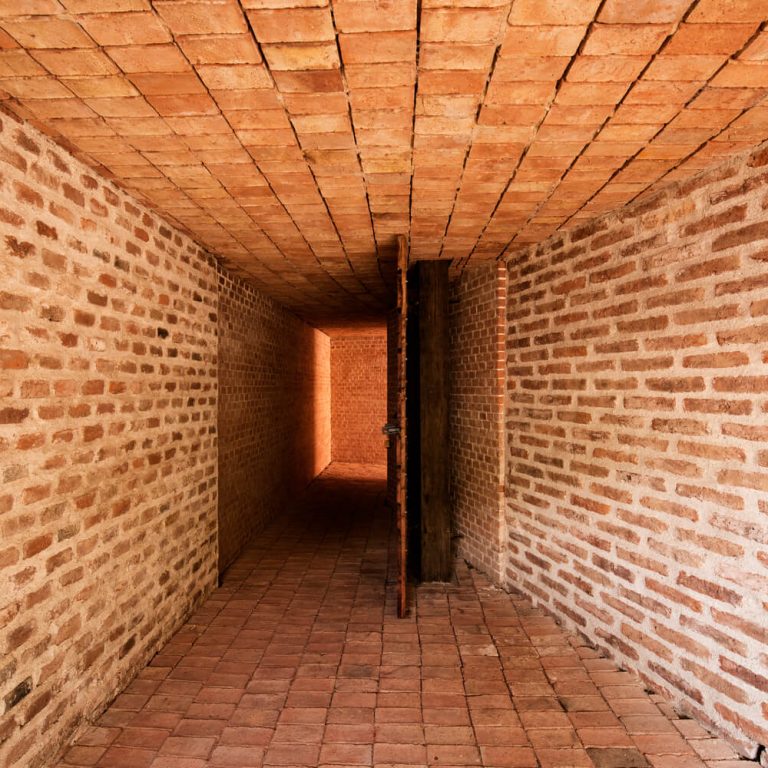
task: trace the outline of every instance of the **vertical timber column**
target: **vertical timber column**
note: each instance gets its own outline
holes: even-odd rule
[[[423,581],[449,581],[452,573],[450,504],[449,499],[449,425],[448,392],[449,326],[448,307],[448,261],[419,261],[419,352],[421,452],[421,576]]]

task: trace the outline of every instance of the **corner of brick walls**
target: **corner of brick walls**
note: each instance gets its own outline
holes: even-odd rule
[[[508,584],[525,592],[661,690],[681,708],[735,739],[746,755],[768,742],[768,355],[768,150],[765,146],[684,182],[679,182],[619,212],[578,227],[509,258],[507,462]]]
[[[331,339],[332,461],[377,464],[383,465],[387,463],[387,446],[386,439],[381,430],[387,419],[387,333],[383,329],[381,334],[364,335],[335,336]]]
[[[217,270],[211,257],[110,183],[104,181],[28,125],[0,115],[0,251],[0,579],[0,764],[30,768],[49,762],[80,723],[101,710],[158,649],[216,583],[217,446]]]
[[[219,268],[219,566],[222,570],[233,561],[247,542],[293,497],[329,464],[331,439],[330,340],[327,335],[303,322],[232,273]]]
[[[451,500],[454,531],[459,535],[459,554],[498,583],[503,582],[505,545],[503,443],[505,366],[506,270],[503,264],[494,262],[480,266],[467,268],[451,285],[450,302],[450,379],[449,398],[451,473]]]

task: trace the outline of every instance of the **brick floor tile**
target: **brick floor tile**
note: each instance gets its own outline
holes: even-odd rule
[[[538,763],[534,749],[527,747],[508,747],[484,746],[481,749],[483,765],[499,768],[537,768]]]
[[[474,730],[478,744],[482,746],[528,746],[529,740],[526,730],[518,727],[500,726],[484,726],[476,725]]]
[[[630,734],[649,733],[676,733],[673,723],[663,716],[658,715],[656,716],[626,716],[621,718],[623,725]]]
[[[101,746],[106,747],[113,743],[120,734],[120,728],[109,728],[97,726],[90,726],[78,740],[78,744],[82,746]]]
[[[126,746],[141,747],[155,750],[159,749],[170,734],[170,731],[164,730],[157,728],[144,728],[130,727],[123,729],[117,738],[114,743],[121,746]]]
[[[425,725],[424,732],[427,743],[433,745],[442,744],[465,745],[475,743],[475,736],[472,728],[464,726]]]
[[[299,708],[291,707],[287,707],[279,713],[279,723],[308,723],[310,724],[325,723],[328,713],[327,708],[317,708],[303,707]]]
[[[695,748],[695,744],[700,742],[688,742],[680,736],[675,734],[662,734],[654,733],[652,734],[637,734],[632,737],[635,745],[645,754],[690,754]],[[723,743],[718,741],[719,745]]]
[[[704,760],[730,760],[738,758],[735,752],[724,740],[714,738],[697,740],[691,742],[691,746],[696,753]]]
[[[374,764],[418,765],[422,766],[426,765],[426,747],[421,745],[390,743],[375,743],[373,751]]]
[[[602,728],[621,727],[622,723],[616,715],[611,712],[570,712],[567,716],[571,723],[577,728]]]
[[[375,710],[372,708],[364,708],[338,707],[336,708],[331,708],[327,710],[327,722],[330,724],[370,724],[374,722],[374,714]]]
[[[79,766],[95,766],[106,750],[106,746],[97,746],[77,745],[67,750],[64,756],[64,762],[66,765]]]
[[[376,724],[383,723],[412,723],[421,721],[421,714],[422,710],[420,708],[406,707],[379,707],[374,710]]]
[[[211,719],[215,720],[230,719],[233,715],[236,709],[235,704],[223,703],[195,702],[190,705],[183,714],[188,718],[197,719]]]
[[[475,725],[504,726],[518,726],[523,718],[527,713],[520,713],[520,715],[510,707],[509,708],[473,709],[471,715],[472,721]],[[554,717],[558,716],[555,713]]]
[[[209,764],[207,760],[197,758],[193,758],[169,756],[161,756],[154,759],[149,768],[206,768]]]
[[[377,724],[375,728],[375,738],[376,742],[421,745],[425,744],[424,728],[420,725],[412,724],[401,724]]]
[[[103,755],[98,764],[101,768],[148,768],[156,755],[154,751],[132,747],[127,747],[111,746]]]
[[[370,766],[372,763],[372,745],[355,744],[327,743],[320,748],[320,763],[362,766]]]
[[[280,765],[284,766],[293,765],[297,765],[316,766],[320,750],[320,746],[310,745],[288,744],[278,744],[270,747],[266,752],[264,756],[264,765]]]
[[[219,736],[227,724],[226,720],[182,719],[175,727],[171,734],[175,736]]]
[[[477,746],[468,744],[427,744],[427,759],[429,764],[442,766],[447,765],[481,765],[481,760],[480,751]]]
[[[637,749],[613,748],[587,748],[587,752],[595,768],[648,768],[649,764],[644,756]]]
[[[262,768],[264,751],[263,749],[248,747],[218,746],[211,752],[210,765],[223,768]]]
[[[186,757],[207,758],[209,755],[216,741],[213,737],[176,736],[170,736],[164,742],[160,750],[160,755],[173,755]]]
[[[706,768],[704,761],[696,755],[654,755],[652,754],[647,756],[648,762],[655,768]]]
[[[329,724],[326,727],[323,739],[325,743],[373,743],[374,739],[374,724]]]
[[[288,724],[280,723],[275,730],[272,741],[276,744],[281,743],[285,744],[292,743],[306,744],[313,743],[319,743],[323,740],[324,726],[321,724]]]
[[[541,768],[594,768],[593,764],[585,750],[579,749],[539,748],[535,750]]]
[[[281,713],[279,709],[269,709],[263,710],[238,707],[233,713],[229,720],[229,724],[234,726],[273,727],[275,726]],[[210,721],[214,723],[220,721]]]
[[[624,728],[618,727],[612,728],[597,727],[593,728],[580,728],[577,735],[585,747],[633,747],[634,743]]]
[[[562,728],[554,728],[550,729],[529,729],[525,732],[530,742],[534,748],[568,749],[583,746],[577,733],[574,729]]]
[[[228,726],[224,728],[218,736],[218,744],[232,746],[255,746],[266,747],[273,738],[274,732],[271,728],[262,728],[249,726],[239,727]]]

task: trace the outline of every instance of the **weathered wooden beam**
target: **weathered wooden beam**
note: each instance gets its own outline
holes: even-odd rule
[[[449,435],[448,380],[449,346],[448,301],[449,288],[448,273],[449,261],[419,261],[420,418],[421,432],[421,576],[423,581],[449,581],[452,575],[451,524],[449,497]]]

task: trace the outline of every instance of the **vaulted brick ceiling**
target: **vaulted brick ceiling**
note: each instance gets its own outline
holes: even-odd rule
[[[730,153],[768,139],[768,0],[422,0],[417,10],[416,0],[154,0],[0,0],[0,96],[15,113],[33,120],[148,201],[276,298],[321,325],[376,318],[390,301],[396,235],[408,234],[413,258],[450,258],[458,266],[499,256],[635,198],[650,187],[688,175]]]

